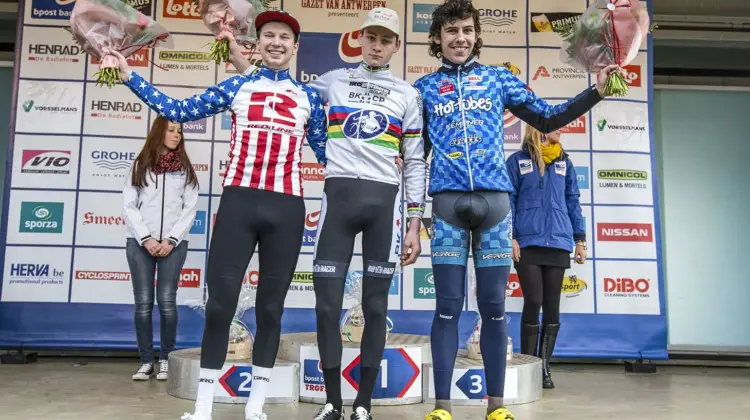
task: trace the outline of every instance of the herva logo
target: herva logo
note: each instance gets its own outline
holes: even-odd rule
[[[632,64],[624,67],[623,69],[625,73],[625,80],[630,87],[641,87],[642,85],[641,78],[642,80],[641,73],[641,65],[632,65]]]
[[[599,241],[618,242],[653,242],[653,236],[652,225],[647,223],[597,223],[597,238]]]
[[[56,202],[27,202],[23,201],[21,206],[19,232],[24,233],[61,233],[63,226],[64,203]]]
[[[200,288],[200,278],[201,270],[193,268],[183,268],[181,271],[180,277],[178,285],[179,288]]]
[[[317,391],[324,392],[325,390],[324,380],[321,361],[305,359],[303,363],[303,382],[305,385],[305,390],[310,391]]]
[[[200,211],[196,211],[196,215],[193,223],[189,232],[190,234],[195,235],[201,235],[206,233],[206,218],[207,212],[203,210],[198,210]]]
[[[21,173],[34,173],[57,174],[70,174],[71,151],[67,150],[22,150],[22,160]]]
[[[198,2],[194,2],[190,0],[162,0],[162,16],[166,18],[200,20],[201,18],[200,10]]]
[[[127,64],[131,67],[148,67],[149,63],[149,50],[145,49],[141,49],[132,54],[126,58]],[[97,65],[101,64],[101,61],[92,55],[90,61],[92,65]]]
[[[590,189],[589,174],[589,168],[584,166],[576,166],[575,171],[577,180],[577,184],[579,189]]]
[[[74,5],[75,0],[32,0],[32,4],[31,17],[38,19],[47,19],[66,20],[70,19]]]
[[[648,174],[646,171],[642,171],[625,169],[604,169],[598,171],[597,175],[599,179],[613,180],[630,181],[644,181],[648,180]]]
[[[352,44],[352,40],[356,40],[353,33],[343,34],[310,33],[304,35],[307,43],[314,42],[317,48],[313,49],[306,48],[299,50],[297,64],[297,78],[300,82],[307,83],[316,79],[321,75],[331,70],[344,67],[351,68],[356,68],[361,59],[361,51],[357,50]]]
[[[323,166],[317,163],[306,162],[302,162],[301,169],[302,177],[304,181],[324,181],[324,170]]]
[[[509,277],[508,282],[506,286],[506,297],[511,298],[509,297],[518,298],[523,298],[523,295],[517,273],[511,273]]]
[[[423,33],[428,33],[432,20],[432,15],[438,4],[432,4],[414,3],[413,6],[412,32]]]
[[[321,212],[320,211],[316,211],[308,214],[305,219],[305,224],[303,236],[303,246],[314,246],[316,241],[317,230]]]
[[[434,277],[432,269],[424,268],[414,268],[414,299],[432,299],[436,298]]]
[[[570,134],[586,134],[587,130],[586,117],[581,115],[580,117],[568,125],[564,127],[560,130],[561,133]]]
[[[650,280],[645,278],[634,279],[630,278],[610,278],[604,277],[604,289],[605,295],[613,296],[636,297],[649,297],[648,293],[650,289]]]
[[[55,268],[51,268],[49,264],[17,263],[12,263],[9,274],[8,284],[19,283],[24,283],[30,280],[34,283],[44,285],[58,285],[63,283],[64,270],[59,270]]]

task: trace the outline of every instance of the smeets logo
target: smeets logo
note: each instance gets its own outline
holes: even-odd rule
[[[305,390],[309,391],[324,392],[325,390],[324,380],[322,368],[322,363],[318,360],[314,360],[304,359],[303,376],[303,382],[305,385]]]
[[[641,78],[642,80],[641,73],[641,65],[628,65],[623,68],[625,75],[625,80],[630,87],[641,87],[642,85]]]
[[[323,166],[317,163],[302,162],[301,167],[302,177],[304,181],[324,181],[324,170]]]
[[[585,116],[580,116],[580,117],[568,125],[564,127],[560,130],[561,133],[570,134],[587,134],[587,125]]]
[[[77,45],[45,44],[29,44],[28,51],[29,56],[27,61],[48,62],[53,62],[57,63],[64,62],[76,63],[80,61],[79,57],[82,52],[81,47]]]
[[[561,290],[563,295],[568,298],[576,297],[583,293],[587,288],[587,282],[573,274],[564,277]]]
[[[200,20],[201,18],[199,4],[190,0],[162,0],[163,9],[162,10],[162,16],[166,18],[185,19]]]
[[[127,64],[132,67],[148,67],[149,63],[149,53],[147,49],[141,49],[132,54],[126,58]],[[91,57],[90,61],[92,65],[100,65],[101,61],[93,56],[89,56]]]
[[[105,216],[97,215],[93,212],[85,212],[83,219],[83,225],[97,225],[120,226],[124,226],[125,224],[123,217],[119,216]]]
[[[511,273],[509,277],[508,282],[506,286],[506,297],[523,298],[523,295],[517,273]]]
[[[200,278],[201,270],[192,268],[183,268],[181,272],[179,281],[178,286],[180,288],[200,288]]]
[[[643,223],[597,223],[597,239],[600,241],[627,242],[653,242],[653,232],[651,224]]]
[[[648,297],[650,288],[650,279],[642,278],[635,279],[629,278],[610,278],[604,277],[604,290],[605,296],[616,296],[639,297]]]
[[[71,151],[65,150],[22,150],[22,162],[21,173],[36,173],[59,174],[70,174]]]

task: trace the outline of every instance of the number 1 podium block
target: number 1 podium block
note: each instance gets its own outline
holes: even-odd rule
[[[175,397],[192,400],[196,400],[200,366],[200,348],[195,348],[175,351],[169,354],[169,377],[167,385],[167,393]],[[222,368],[220,377],[216,385],[214,402],[244,404],[248,398],[252,381],[252,359],[242,359],[240,360],[227,360]],[[277,359],[272,374],[267,396],[266,403],[276,404],[297,403],[299,398],[299,363]]]

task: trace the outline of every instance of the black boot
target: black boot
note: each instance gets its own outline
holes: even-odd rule
[[[539,337],[539,324],[532,325],[521,322],[521,353],[526,355],[537,356]]]
[[[543,389],[551,389],[555,387],[551,377],[550,368],[550,362],[554,349],[556,340],[560,326],[560,324],[544,324],[542,328],[542,342],[540,352],[540,356],[543,361]]]

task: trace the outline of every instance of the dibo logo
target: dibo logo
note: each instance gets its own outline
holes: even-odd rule
[[[413,6],[412,32],[417,32],[428,33],[432,20],[432,15],[438,4],[425,4],[415,3]]]
[[[199,235],[206,233],[206,211],[197,211],[193,224],[189,232],[190,234]]]
[[[581,189],[590,189],[588,167],[579,166],[575,168],[577,180],[578,188]]]
[[[433,273],[432,269],[420,268],[414,268],[414,299],[433,299],[436,297]]]
[[[31,17],[39,19],[49,19],[66,20],[70,19],[75,2],[75,0],[32,0],[32,4]]]
[[[19,232],[24,233],[62,233],[64,207],[64,203],[54,202],[21,202],[21,208]]]
[[[344,67],[351,68],[357,67],[361,58],[360,56],[361,52],[356,52],[357,56],[353,57],[348,54],[355,54],[354,46],[350,45],[352,39],[356,39],[352,33],[345,34],[303,33],[302,37],[306,43],[314,44],[318,47],[314,49],[305,48],[298,51],[297,72],[297,80],[303,83],[307,83],[318,78],[321,75],[331,70]],[[346,54],[346,58],[341,57]]]

